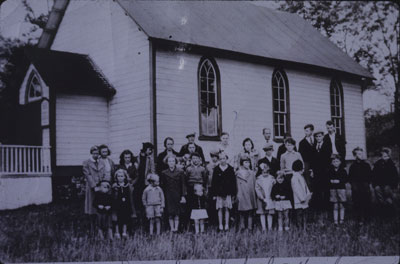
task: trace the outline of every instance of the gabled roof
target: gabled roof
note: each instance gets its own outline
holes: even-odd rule
[[[246,54],[316,66],[331,69],[369,78],[374,78],[371,74],[315,29],[306,21],[297,15],[273,10],[240,1],[149,1],[116,0],[150,38],[161,39],[237,52]]]
[[[101,72],[87,55],[43,49],[35,48],[25,49],[26,56],[39,72],[40,75],[48,86],[59,91],[71,93],[71,92],[89,94],[97,94],[105,96],[110,96],[114,95],[116,91],[106,79]]]

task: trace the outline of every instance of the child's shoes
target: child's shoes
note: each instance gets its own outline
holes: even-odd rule
[[[278,229],[279,232],[282,232],[283,230],[282,226],[281,228],[280,226]],[[286,229],[286,228],[285,227],[285,229]]]
[[[230,225],[226,224],[224,230],[227,231],[229,230],[229,226]]]
[[[219,231],[223,231],[223,225],[219,225]]]
[[[285,227],[285,231],[289,231],[291,229],[289,227]]]
[[[126,239],[128,237],[127,233],[122,233],[122,238]]]
[[[120,239],[121,239],[121,235],[117,232],[115,234],[115,238]]]

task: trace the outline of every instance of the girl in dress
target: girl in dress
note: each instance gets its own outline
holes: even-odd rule
[[[211,194],[214,200],[216,200],[216,209],[218,212],[219,231],[225,230],[226,232],[229,228],[229,219],[230,211],[232,208],[232,201],[236,195],[237,191],[237,187],[235,173],[233,167],[227,163],[229,157],[224,151],[219,154],[220,165],[216,166],[213,172],[212,182],[211,187]],[[225,227],[223,224],[223,216],[225,216]]]
[[[238,209],[240,216],[240,229],[245,229],[245,218],[247,218],[247,226],[250,231],[252,229],[253,221],[253,214],[256,207],[255,181],[255,172],[250,169],[251,165],[251,160],[249,156],[242,155],[240,161],[240,169],[236,172],[237,186],[237,193]]]
[[[120,228],[122,228],[122,237],[125,238],[127,237],[127,226],[130,222],[130,218],[135,216],[133,205],[133,201],[131,193],[131,187],[128,183],[128,174],[126,170],[120,169],[115,172],[115,183],[113,184],[114,204],[113,208],[115,213],[114,220],[116,217],[117,223],[115,230],[115,238],[121,238],[120,233]]]
[[[272,188],[275,183],[274,177],[269,173],[270,169],[268,165],[264,163],[259,165],[262,172],[258,177],[257,176],[255,190],[258,198],[257,201],[257,212],[260,216],[260,220],[262,228],[262,231],[266,232],[266,214],[267,218],[268,230],[272,230],[272,225],[273,217],[275,206],[274,202],[271,198],[271,192]]]
[[[289,210],[293,208],[290,201],[291,193],[290,183],[285,180],[284,174],[281,170],[277,172],[276,184],[272,187],[271,196],[275,204],[275,209],[278,215],[278,230],[283,232],[283,225],[285,230],[289,230]]]
[[[191,201],[191,214],[190,219],[194,220],[195,228],[195,233],[198,234],[199,232],[203,233],[204,231],[204,220],[208,218],[208,215],[206,209],[206,198],[203,191],[203,186],[200,184],[195,184],[194,187],[194,196],[192,200]]]
[[[186,203],[185,197],[186,193],[185,179],[185,175],[183,171],[176,166],[177,162],[177,158],[172,155],[168,155],[166,161],[169,168],[165,170],[161,173],[161,186],[164,192],[166,205],[166,212],[168,216],[171,232],[177,232],[179,225],[179,217],[181,213],[181,203]]]

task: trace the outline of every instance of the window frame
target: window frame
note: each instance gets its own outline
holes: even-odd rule
[[[288,79],[285,71],[281,68],[278,68],[273,71],[271,81],[272,104],[272,112],[273,138],[275,142],[283,142],[284,140],[284,134],[287,133],[291,133],[290,118],[290,103],[289,84]],[[286,95],[285,100],[286,113],[284,113],[286,116],[285,124],[286,126],[286,130],[283,135],[279,136],[277,136],[275,125],[275,114],[279,114],[279,112],[275,111],[274,104],[275,99],[274,94],[274,84],[273,86],[275,76],[279,73],[281,75],[285,86],[284,89]],[[282,99],[278,99],[276,100],[280,100]]]
[[[198,84],[198,108],[199,114],[198,112],[199,118],[199,135],[198,139],[206,141],[220,141],[220,137],[222,132],[222,118],[221,89],[220,72],[217,64],[214,58],[206,57],[202,57],[199,63],[197,72]],[[202,109],[201,100],[201,70],[203,65],[206,61],[210,62],[213,68],[215,73],[216,95],[216,103],[218,108],[217,129],[217,136],[212,136],[204,135],[202,125],[202,116],[201,107]]]
[[[339,79],[335,78],[332,78],[330,84],[329,92],[330,106],[330,115],[331,119],[335,126],[335,132],[345,138],[345,120],[344,103],[343,88],[342,83]],[[342,116],[336,116],[333,110],[333,107],[336,108],[340,109],[341,115]],[[340,104],[339,106],[335,104],[337,102],[332,102],[332,95],[339,98],[339,102]],[[340,120],[340,131],[338,131],[338,128],[335,120]],[[335,95],[335,91],[338,91],[339,95]]]
[[[38,75],[35,71],[32,71],[29,77],[28,81],[26,85],[26,91],[25,98],[26,103],[30,103],[34,102],[39,101],[43,98],[43,94],[44,90],[40,79]],[[30,94],[31,88],[33,85],[32,83],[34,79],[36,79],[40,88],[40,96],[31,97]]]

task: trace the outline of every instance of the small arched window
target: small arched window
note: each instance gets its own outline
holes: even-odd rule
[[[42,87],[39,80],[37,76],[34,72],[32,72],[27,85],[27,103],[39,100],[42,96],[43,94]]]
[[[336,133],[341,135],[344,136],[344,112],[343,95],[343,91],[341,83],[339,80],[333,79],[330,84],[330,96],[331,114],[331,118],[334,124],[336,129]]]
[[[198,72],[199,100],[199,113],[200,139],[220,138],[219,137],[222,130],[221,125],[221,105],[220,84],[220,80],[219,71],[216,63],[214,60],[207,58],[203,58],[200,62]]]
[[[274,139],[282,140],[285,134],[290,132],[289,109],[289,93],[288,80],[286,75],[283,70],[275,70],[272,77],[273,106],[273,113],[274,135]]]

